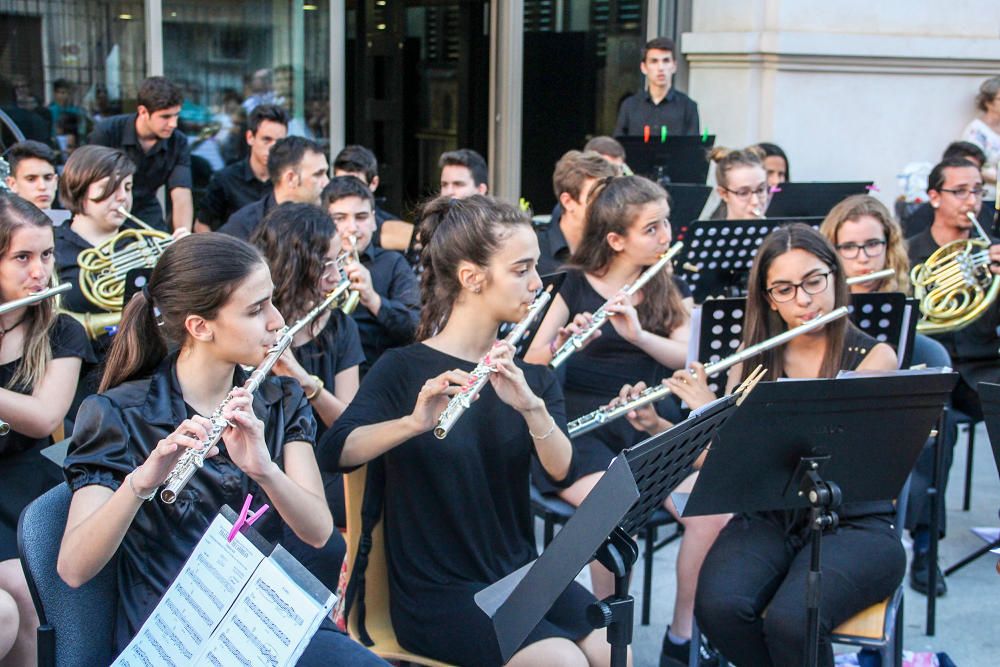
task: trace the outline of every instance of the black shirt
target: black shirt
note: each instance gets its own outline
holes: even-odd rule
[[[216,230],[216,231],[248,241],[253,232],[270,210],[278,205],[272,191],[263,198],[241,208],[229,217],[227,222]]]
[[[95,247],[91,243],[72,230],[70,221],[55,228],[55,265],[60,284],[68,282],[72,284],[72,289],[62,295],[62,305],[64,309],[72,312],[89,313],[102,313],[107,311],[89,302],[80,290],[79,281],[80,268],[78,262],[78,257],[81,251]],[[120,230],[133,229],[139,229],[138,225],[126,219]]]
[[[322,380],[327,391],[334,393],[336,375],[344,370],[362,364],[365,360],[357,325],[352,318],[344,314],[338,309],[333,309],[323,329],[311,340],[300,346],[292,348],[295,358],[307,373],[317,376]],[[326,431],[327,427],[317,418],[317,437]]]
[[[200,222],[207,225],[214,231],[218,230],[234,213],[246,206],[262,199],[272,192],[271,181],[260,181],[253,172],[248,158],[232,164],[213,174],[199,207],[197,218]]]
[[[158,501],[142,503],[118,550],[117,573],[119,597],[115,631],[117,649],[122,650],[163,596],[222,505],[238,508],[250,492],[258,503],[271,503],[262,489],[235,465],[227,455],[224,441],[220,441],[220,454],[207,459],[172,505]],[[73,491],[95,484],[116,491],[129,473],[144,461],[160,441],[194,413],[185,402],[176,375],[176,352],[165,359],[151,377],[130,381],[85,400],[79,412],[64,466],[66,479]],[[284,449],[287,442],[315,443],[315,419],[296,381],[272,376],[263,381],[253,398],[253,411],[264,423],[265,441],[272,459],[284,468]],[[284,525],[277,511],[266,512],[254,526],[270,542],[281,538]],[[249,375],[239,367],[234,368],[233,386],[242,385]]]
[[[0,560],[17,557],[16,530],[20,512],[32,501],[60,482],[58,467],[40,454],[41,449],[51,444],[51,437],[35,438],[12,430],[6,436],[0,437]],[[66,315],[59,315],[49,334],[50,347],[53,359],[76,357],[85,362],[95,362],[95,357],[82,326]],[[23,361],[22,357],[0,366],[0,386],[7,387]],[[33,388],[29,386],[16,386],[11,389],[20,394],[30,394]]]
[[[697,135],[700,130],[697,104],[689,97],[672,87],[660,103],[654,103],[648,91],[643,91],[626,98],[619,109],[614,136],[643,136],[645,126],[649,126],[653,136],[659,136],[661,127],[666,126],[669,135]]]
[[[420,294],[417,279],[406,260],[400,253],[383,249],[370,244],[360,256],[361,262],[370,272],[373,289],[381,298],[381,305],[378,315],[374,316],[365,306],[359,305],[353,316],[358,326],[366,359],[361,369],[364,374],[386,349],[408,344],[413,340],[420,315]]]
[[[540,253],[537,270],[540,275],[545,275],[553,273],[559,270],[561,266],[567,262],[571,254],[568,243],[560,228],[559,219],[554,211],[551,221],[535,227]],[[557,205],[560,215],[562,208]]]
[[[167,191],[177,188],[192,189],[192,182],[190,152],[187,137],[179,130],[175,130],[168,139],[159,139],[148,152],[143,152],[135,127],[137,113],[113,116],[98,123],[88,139],[88,143],[122,149],[137,167],[133,182],[133,214],[155,228],[169,231],[169,226],[165,223],[162,209],[156,198],[156,192],[159,187],[166,186]]]

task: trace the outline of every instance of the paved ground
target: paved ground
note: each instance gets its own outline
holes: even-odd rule
[[[998,556],[989,553],[948,578],[949,594],[938,600],[936,635],[925,636],[926,598],[907,588],[905,596],[905,626],[904,645],[907,650],[945,652],[961,667],[981,667],[1000,664],[1000,579],[995,567]],[[997,511],[1000,506],[1000,482],[984,427],[980,425],[976,435],[972,506],[968,513],[961,510],[967,443],[965,436],[960,436],[947,490],[949,535],[941,544],[941,567],[952,564],[985,543],[968,530],[974,526],[999,526]],[[648,627],[639,624],[642,584],[641,568],[636,570],[631,592],[636,598],[636,623],[634,643],[635,667],[656,667],[664,628],[670,617],[674,593],[674,565],[677,549],[675,542],[656,554],[653,581],[651,623]],[[837,647],[838,651],[855,650],[849,647]],[[580,577],[587,580],[586,571]]]

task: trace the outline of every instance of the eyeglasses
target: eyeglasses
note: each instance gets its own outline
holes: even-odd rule
[[[852,260],[858,258],[861,251],[863,250],[866,257],[870,258],[881,256],[887,243],[885,239],[871,239],[862,244],[850,243],[839,244],[835,246],[842,258]]]
[[[982,188],[966,189],[968,188],[950,189],[941,188],[940,191],[951,193],[954,197],[960,201],[965,201],[971,195],[978,199],[982,199],[986,191]]]
[[[766,199],[768,192],[768,185],[764,183],[756,189],[744,188],[737,190],[733,190],[723,186],[723,189],[742,200],[746,200],[755,195],[761,200]]]
[[[829,277],[833,272],[829,271],[827,272],[813,275],[800,283],[783,283],[767,289],[766,292],[774,302],[781,303],[791,301],[796,297],[799,287],[808,295],[816,295],[826,290],[829,282]]]

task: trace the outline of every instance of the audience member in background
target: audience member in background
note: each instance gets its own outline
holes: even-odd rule
[[[763,218],[769,202],[770,192],[766,173],[762,160],[762,151],[756,147],[751,147],[741,150],[734,150],[716,146],[710,153],[710,160],[716,163],[716,193],[721,200],[710,219],[741,220]]]
[[[980,115],[971,121],[962,134],[963,139],[977,145],[984,151],[986,158],[982,171],[983,178],[987,188],[987,197],[992,198],[997,194],[997,185],[998,163],[1000,163],[1000,76],[993,76],[982,83],[976,99],[976,105]]]
[[[380,183],[378,172],[378,162],[374,153],[366,147],[359,145],[348,145],[338,153],[333,162],[333,173],[334,177],[347,175],[354,176],[366,184],[374,194],[377,190]],[[372,240],[375,245],[380,246],[380,234],[383,223],[387,220],[399,220],[399,216],[390,213],[381,208],[376,197],[374,210],[375,214],[376,230]]]
[[[48,146],[38,141],[26,140],[15,144],[8,149],[5,156],[10,168],[10,173],[6,179],[7,187],[16,194],[33,204],[40,209],[50,209],[53,205],[58,184],[58,176],[56,172],[56,153]]]
[[[151,226],[165,230],[184,228],[190,230],[193,222],[193,210],[191,160],[187,137],[176,129],[183,99],[180,87],[163,77],[151,77],[144,80],[139,87],[136,113],[113,116],[100,122],[89,138],[89,143],[122,149],[136,166],[134,189],[133,213]],[[156,197],[156,190],[165,185],[169,195],[171,212],[171,226],[165,223],[162,209]]]
[[[787,156],[781,147],[775,144],[766,142],[761,142],[756,145],[763,153],[762,161],[767,175],[767,183],[770,188],[776,187],[783,183],[791,181],[790,174],[790,168]]]
[[[330,214],[340,236],[340,251],[358,251],[359,262],[349,261],[343,268],[352,283],[351,289],[360,295],[359,304],[353,315],[358,326],[366,359],[361,368],[362,376],[386,349],[411,344],[420,318],[420,295],[418,282],[406,260],[400,253],[382,249],[370,243],[375,230],[374,197],[369,187],[353,176],[342,176],[333,178],[322,194],[322,205]]]
[[[249,125],[245,135],[245,140],[250,149],[248,157],[224,168],[213,175],[201,203],[195,225],[195,231],[201,232],[217,230],[238,210],[267,196],[272,190],[268,172],[268,157],[273,144],[287,136],[288,115],[283,108],[273,105],[257,105],[249,116]]]
[[[697,104],[689,97],[672,86],[672,80],[677,68],[675,43],[670,38],[658,37],[646,43],[643,49],[640,70],[646,78],[647,89],[626,98],[620,106],[614,136],[643,136],[647,127],[653,136],[661,136],[661,128],[665,127],[668,134],[690,135],[699,133],[699,117]]]
[[[453,151],[445,152],[440,156],[439,163],[441,170],[440,183],[441,187],[440,196],[460,199],[476,194],[488,194],[488,170],[486,160],[478,153],[472,149],[463,148]]]
[[[587,205],[592,188],[601,179],[616,176],[619,169],[595,151],[583,152],[573,150],[565,153],[556,164],[553,176],[553,191],[559,203],[549,222],[535,227],[540,251],[537,269],[540,275],[550,274],[559,269],[579,246],[584,234]]]
[[[321,192],[329,182],[329,167],[326,156],[319,144],[299,136],[290,136],[273,143],[267,161],[268,174],[273,188],[271,192],[261,199],[245,206],[234,213],[217,231],[247,240],[270,210],[279,204],[286,202],[295,202],[319,205]]]

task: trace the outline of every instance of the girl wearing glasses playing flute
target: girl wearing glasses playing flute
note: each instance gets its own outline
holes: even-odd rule
[[[491,620],[475,605],[474,594],[537,557],[530,506],[529,475],[533,459],[550,483],[559,486],[572,482],[573,449],[567,436],[562,394],[553,371],[514,360],[513,346],[495,340],[501,323],[522,321],[542,284],[535,267],[539,256],[538,242],[527,217],[514,207],[480,195],[460,200],[438,199],[426,205],[420,230],[423,241],[422,316],[415,345],[387,350],[366,375],[356,398],[320,444],[320,466],[333,469],[357,467],[379,457],[385,473],[384,506],[391,618],[402,647],[434,659],[461,665],[501,665],[501,658]],[[573,582],[510,660],[509,665],[609,664],[610,651],[603,632],[590,629],[584,610],[594,597]],[[489,372],[478,399],[440,440],[433,432],[451,399],[474,381],[473,372]]]
[[[875,273],[888,268],[893,270],[893,274],[887,278],[871,280],[852,284],[849,289],[854,293],[899,291],[909,292],[909,262],[900,227],[892,218],[887,208],[875,198],[869,195],[853,195],[843,200],[832,209],[821,224],[820,231],[835,248],[843,263],[846,279]]]
[[[715,147],[709,155],[709,159],[716,163],[716,192],[721,201],[719,205],[711,215],[711,219],[740,220],[748,220],[763,218],[770,200],[771,191],[763,161],[764,151],[755,146],[740,150],[735,150],[722,147]]]

